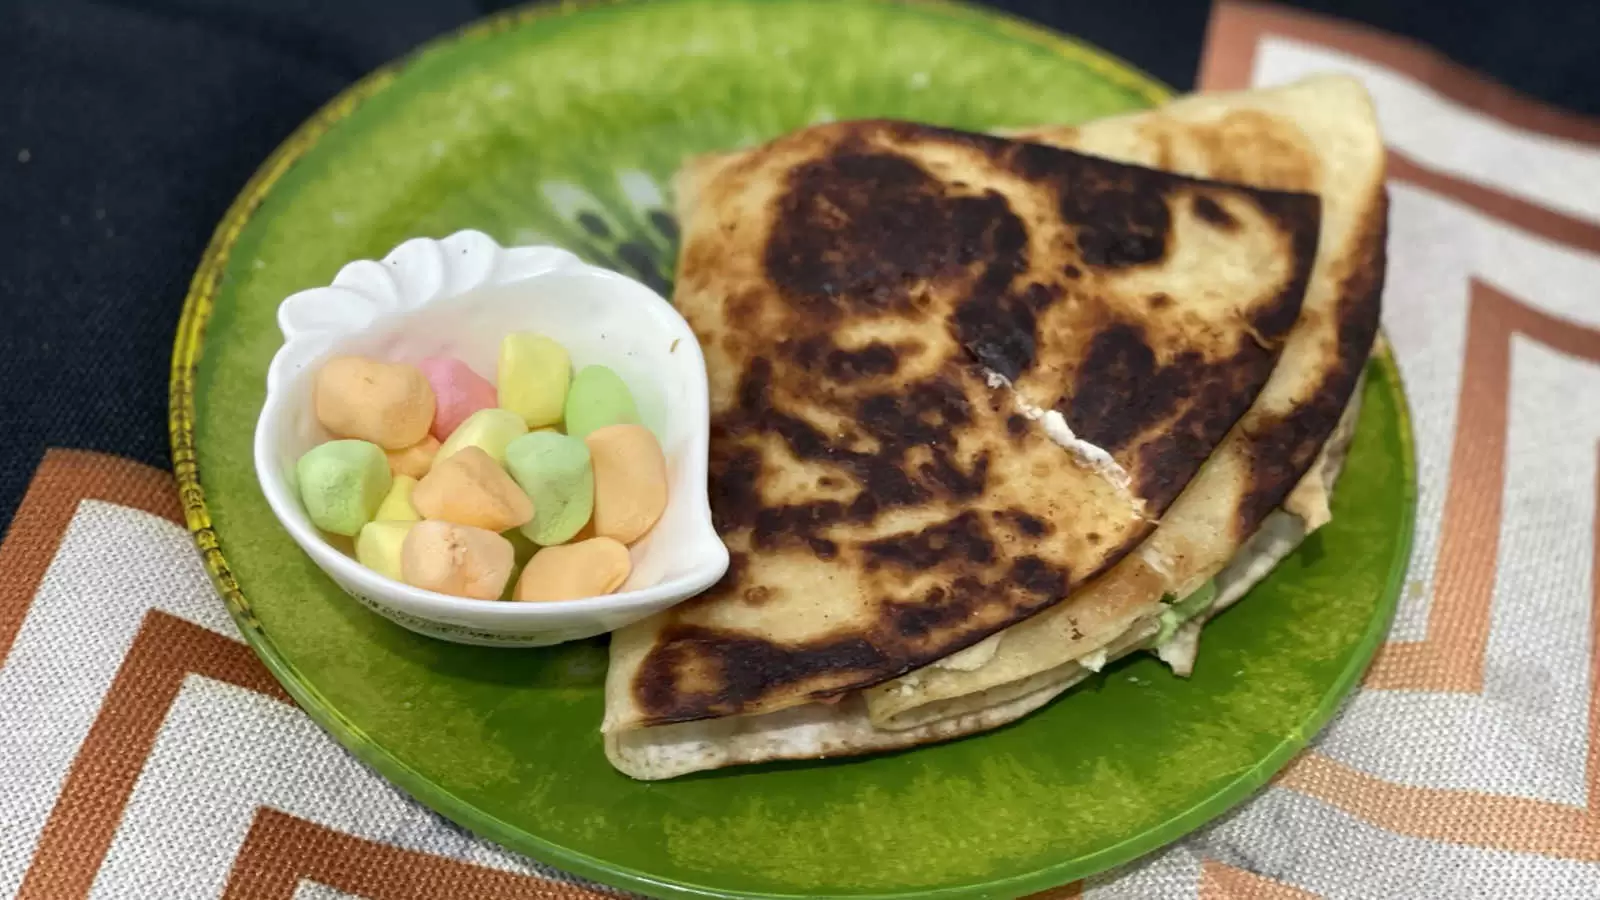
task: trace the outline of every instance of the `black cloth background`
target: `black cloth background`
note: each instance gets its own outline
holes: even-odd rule
[[[463,0],[123,0],[0,0],[0,525],[7,523],[46,447],[72,447],[116,453],[156,466],[168,465],[166,422],[167,380],[172,338],[187,283],[216,222],[257,165],[300,122],[352,80],[423,41],[504,5]],[[1428,2],[1306,0],[1295,5],[1340,14],[1429,42],[1464,63],[1536,96],[1586,112],[1600,114],[1599,7],[1585,0],[1562,3]],[[1180,90],[1193,85],[1209,8],[1206,3],[1169,0],[1012,0],[994,5],[1105,48]]]

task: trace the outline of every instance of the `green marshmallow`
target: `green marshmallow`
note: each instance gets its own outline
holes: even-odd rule
[[[614,424],[641,424],[634,398],[624,382],[611,368],[600,365],[583,367],[574,377],[565,400],[566,433],[581,440],[594,431]]]
[[[313,523],[325,532],[354,537],[372,519],[391,487],[392,477],[384,450],[376,444],[359,440],[335,440],[314,447],[303,455],[296,464],[296,475],[302,502]]]
[[[594,501],[594,475],[589,448],[581,438],[550,432],[534,432],[514,440],[507,449],[507,466],[511,475],[533,501],[534,519],[521,527],[522,533],[535,543],[544,546],[560,544],[572,538],[591,518]]]

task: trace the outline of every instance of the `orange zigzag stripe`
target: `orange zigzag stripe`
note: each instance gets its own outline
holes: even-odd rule
[[[157,610],[150,610],[124,659],[53,808],[17,898],[21,900],[57,900],[88,895],[161,726],[188,675],[195,674],[249,689],[286,703],[290,699],[244,644]],[[292,896],[293,885],[305,877],[376,900],[466,896],[498,900],[607,897],[611,895],[537,876],[514,874],[351,837],[277,811],[259,812],[230,882],[231,897]],[[80,451],[53,450],[46,453],[0,547],[0,665],[8,655],[40,583],[80,502],[94,499],[138,509],[182,524],[181,510],[170,474],[123,459]],[[288,892],[266,893],[286,883]]]

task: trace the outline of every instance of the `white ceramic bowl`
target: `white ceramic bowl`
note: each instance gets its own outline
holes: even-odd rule
[[[277,316],[285,341],[269,367],[267,395],[255,432],[255,463],[261,487],[276,516],[303,550],[345,591],[368,607],[415,632],[460,643],[507,646],[542,646],[604,633],[674,605],[714,584],[726,571],[730,556],[712,526],[707,494],[708,395],[703,356],[688,325],[663,297],[633,279],[583,263],[570,252],[550,247],[503,248],[484,233],[464,230],[442,240],[416,239],[403,243],[381,261],[362,260],[345,265],[330,286],[299,292],[282,302]],[[300,502],[294,480],[294,464],[303,451],[332,437],[317,423],[311,402],[314,374],[324,359],[345,353],[411,363],[433,355],[457,356],[492,381],[501,337],[523,329],[546,334],[566,347],[576,367],[599,362],[615,369],[633,392],[643,421],[661,441],[668,463],[670,487],[668,508],[652,531],[632,548],[633,572],[618,593],[598,598],[542,603],[480,601],[439,594],[392,581],[366,568],[312,525]]]

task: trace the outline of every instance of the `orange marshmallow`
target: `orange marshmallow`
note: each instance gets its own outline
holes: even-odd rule
[[[430,434],[417,443],[402,449],[385,451],[391,471],[394,475],[405,475],[419,480],[427,475],[441,446],[439,440]]]
[[[595,486],[595,496],[592,523],[595,536],[613,538],[626,545],[637,541],[651,529],[665,510],[668,497],[668,482],[666,461],[660,444],[646,426],[633,424],[618,424],[597,429],[584,438],[591,452]]]
[[[616,540],[600,537],[575,543],[542,548],[528,562],[517,582],[513,598],[517,601],[543,602],[586,598],[610,594],[624,583],[631,571],[631,560],[627,548]]]
[[[474,599],[497,600],[502,594],[514,566],[514,552],[509,540],[491,531],[441,521],[423,521],[410,526],[401,547],[400,574],[406,584],[432,591]]]
[[[438,520],[500,532],[523,525],[534,517],[533,503],[511,477],[481,447],[469,446],[438,462],[413,490],[412,505],[425,519]]]
[[[417,444],[428,434],[435,413],[435,399],[432,389],[423,373],[413,366],[387,363],[360,357],[333,357],[315,375],[314,404],[318,421],[337,437],[367,440],[387,450],[399,450]]]

